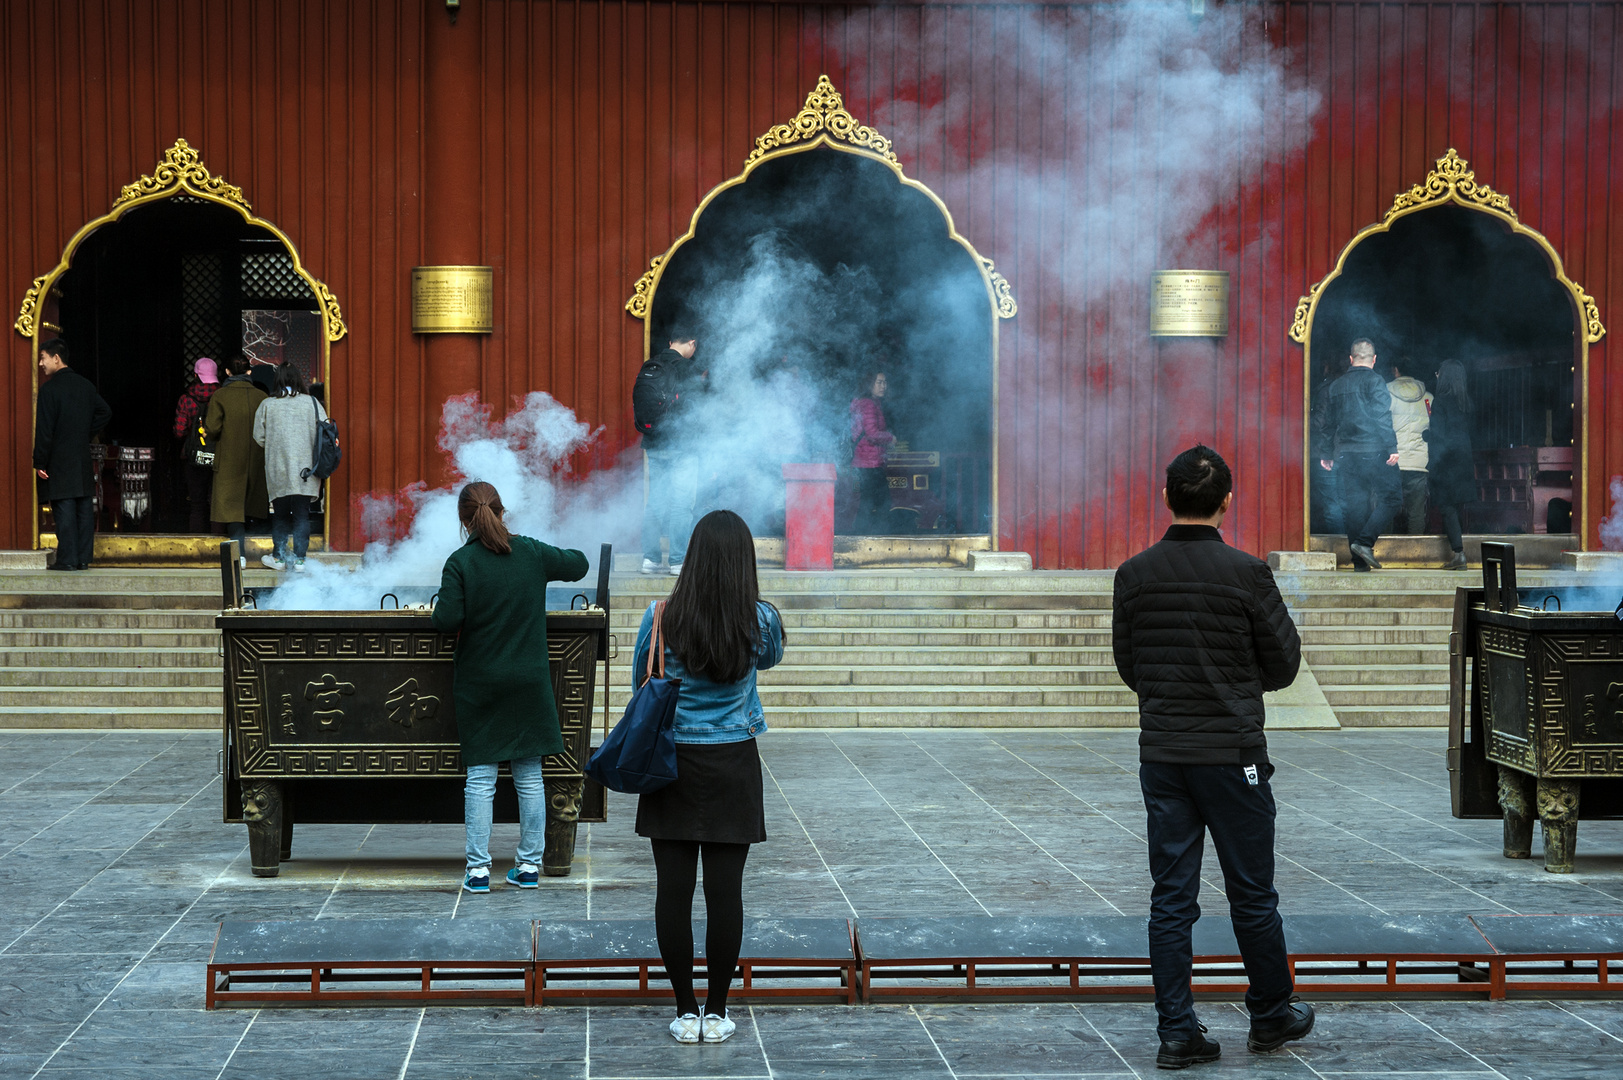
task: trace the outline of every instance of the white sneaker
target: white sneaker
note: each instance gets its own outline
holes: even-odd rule
[[[703,1042],[710,1043],[717,1043],[725,1041],[735,1033],[737,1024],[725,1015],[717,1016],[707,1013],[701,1020],[701,1037]]]
[[[670,576],[678,576],[682,569],[682,563],[672,563],[669,568],[669,572]]]
[[[239,567],[244,570],[246,569],[248,565],[246,555],[239,557]]]
[[[650,559],[644,558],[641,565],[641,573],[647,575],[657,574],[660,570],[660,564]]]
[[[671,1034],[679,1043],[694,1044],[701,1041],[701,1022],[700,1017],[692,1013],[686,1013],[671,1022],[669,1029]]]
[[[283,561],[279,560],[273,555],[268,554],[261,557],[261,563],[265,566],[275,571],[282,572],[287,569],[287,565]]]
[[[298,559],[293,565],[292,569],[298,572],[306,572],[306,564],[304,559]]]

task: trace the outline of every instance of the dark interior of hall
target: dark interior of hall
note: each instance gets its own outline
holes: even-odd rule
[[[100,531],[182,533],[190,528],[180,442],[172,434],[178,398],[193,381],[192,362],[204,356],[219,360],[222,380],[226,356],[245,350],[269,360],[294,359],[311,379],[321,371],[320,320],[313,293],[295,271],[285,244],[270,231],[250,223],[225,206],[183,195],[135,208],[92,234],[75,250],[69,271],[59,280],[62,335],[69,345],[71,367],[95,382],[114,415],[100,439],[109,449],[101,479]],[[120,449],[151,451],[151,467],[118,461]]]
[[[1464,364],[1475,408],[1472,442],[1482,500],[1465,508],[1468,532],[1543,532],[1545,503],[1537,503],[1538,522],[1532,521],[1534,487],[1567,484],[1576,462],[1552,469],[1564,455],[1573,455],[1578,352],[1574,303],[1542,247],[1493,215],[1452,205],[1427,209],[1398,219],[1387,232],[1373,234],[1348,253],[1342,274],[1327,286],[1312,323],[1313,386],[1318,387],[1346,370],[1350,342],[1364,336],[1375,342],[1379,371],[1390,380],[1393,363],[1435,392],[1437,365],[1450,357]],[[1567,532],[1572,525],[1560,517],[1570,509],[1570,492],[1555,505],[1550,531]],[[1525,514],[1508,504],[1525,503]]]
[[[816,391],[806,421],[821,434],[807,439],[811,458],[842,465],[850,460],[849,409],[867,373],[883,370],[890,386],[882,404],[888,425],[908,454],[936,454],[935,466],[920,458],[917,471],[890,479],[895,506],[923,503],[922,511],[893,512],[893,532],[982,533],[989,525],[994,318],[984,278],[972,255],[949,234],[944,213],[928,195],[900,181],[888,166],[865,156],[820,148],[767,159],[745,181],[719,194],[701,213],[694,237],[672,255],[657,288],[649,317],[656,352],[677,320],[695,327],[701,335],[701,358],[722,365],[725,379],[759,384],[786,369]]]

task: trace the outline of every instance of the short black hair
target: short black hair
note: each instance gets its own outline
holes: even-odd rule
[[[232,355],[225,360],[224,365],[228,373],[234,376],[244,374],[250,370],[250,362],[247,356],[239,352]]]
[[[1166,496],[1169,507],[1177,518],[1208,518],[1217,513],[1232,489],[1232,474],[1224,459],[1214,450],[1201,443],[1179,454],[1168,466],[1166,474]]]
[[[59,337],[53,337],[42,344],[39,350],[40,354],[49,354],[55,356],[64,363],[68,362],[69,350],[65,341]]]
[[[674,324],[668,332],[667,342],[672,343],[686,342],[692,340],[696,341],[698,336],[693,327],[686,324]]]

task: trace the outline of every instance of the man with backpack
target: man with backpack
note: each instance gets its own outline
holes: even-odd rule
[[[661,536],[669,536],[669,574],[679,574],[692,524],[692,512],[697,486],[697,472],[690,450],[679,445],[684,397],[697,344],[696,335],[680,325],[671,329],[667,348],[648,359],[637,373],[632,393],[635,426],[641,437],[647,466],[647,499],[644,512],[642,574],[661,572]]]

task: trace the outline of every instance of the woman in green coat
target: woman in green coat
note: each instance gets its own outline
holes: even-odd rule
[[[521,888],[537,888],[540,866],[551,876],[568,875],[573,851],[544,851],[548,806],[553,794],[543,779],[543,756],[564,750],[552,687],[546,632],[546,587],[549,581],[579,581],[588,571],[587,557],[579,550],[562,550],[524,536],[510,534],[502,520],[504,508],[495,487],[482,481],[465,485],[458,498],[458,514],[468,541],[447,559],[432,624],[441,631],[460,633],[455,654],[454,701],[463,764],[466,770],[465,809],[467,868],[463,888],[471,892],[489,892],[491,858],[488,848],[498,764],[509,761],[519,804],[520,838],[515,867],[507,873],[507,882]]]

